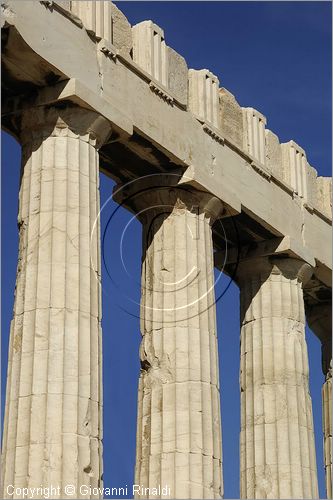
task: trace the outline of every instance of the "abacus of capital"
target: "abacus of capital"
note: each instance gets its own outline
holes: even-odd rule
[[[158,486],[169,485],[169,498],[221,498],[223,494],[219,378],[214,286],[214,266],[229,275],[239,285],[241,301],[240,391],[241,395],[240,494],[242,498],[318,498],[317,472],[305,328],[305,319],[322,344],[323,390],[323,435],[327,496],[332,499],[331,346],[331,179],[318,176],[301,147],[292,141],[281,145],[277,136],[266,128],[266,117],[253,108],[243,108],[210,71],[189,69],[183,57],[167,45],[162,28],[147,20],[132,27],[122,13],[111,1],[7,1],[2,4],[3,129],[15,136],[22,146],[22,170],[19,194],[19,250],[13,319],[11,325],[2,457],[1,498],[12,498],[7,485],[17,488],[60,487],[54,498],[66,498],[65,484],[88,486],[80,498],[98,498],[102,484],[102,369],[99,201],[99,170],[117,182],[114,197],[142,221],[143,239],[140,360],[135,483],[157,491],[152,497],[163,497]]]

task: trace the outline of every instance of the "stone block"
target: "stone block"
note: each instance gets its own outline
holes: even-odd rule
[[[266,165],[268,169],[272,174],[275,177],[279,179],[283,179],[282,160],[282,152],[278,136],[268,129],[265,129],[265,149]]]
[[[317,202],[317,170],[314,168],[308,163],[306,165],[306,173],[307,195],[307,200],[308,204],[312,207],[316,206]]]
[[[220,124],[219,121],[219,82],[218,78],[206,69],[199,70],[189,69],[189,107],[193,114],[202,121],[207,122],[218,128]]]
[[[119,51],[128,55],[131,53],[133,45],[132,40],[132,31],[131,26],[124,14],[119,10],[117,6],[111,3],[112,29],[112,38],[111,42]]]
[[[173,96],[182,104],[187,105],[188,97],[188,68],[185,59],[173,49],[167,46],[168,62],[168,87]]]
[[[254,108],[243,108],[244,143],[244,147],[245,151],[257,161],[262,164],[265,164],[265,133],[266,117]]]
[[[133,60],[155,80],[159,82],[166,87],[168,83],[167,78],[168,72],[167,63],[168,65],[167,50],[164,38],[164,34],[163,30],[151,21],[144,21],[132,27],[133,45]]]
[[[242,109],[236,100],[233,94],[231,94],[226,88],[221,88],[219,91],[219,103],[220,119],[222,135],[231,142],[236,145],[240,148],[243,149],[243,124]]]
[[[305,152],[298,144],[293,141],[288,141],[290,142],[281,144],[282,152],[283,176],[286,183],[292,187],[296,194],[307,200],[307,161]]]
[[[111,11],[112,5],[110,0],[104,0],[93,2],[94,1],[78,0],[71,1],[71,10],[76,16],[80,18],[86,31],[94,36],[99,40],[104,39],[112,43],[112,28]]]
[[[317,204],[316,208],[324,214],[330,218],[332,218],[332,179],[328,177],[323,177],[319,176],[321,177],[317,177]]]

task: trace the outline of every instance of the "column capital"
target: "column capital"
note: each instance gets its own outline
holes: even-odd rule
[[[103,116],[92,110],[78,106],[70,102],[62,103],[51,105],[39,106],[23,110],[20,116],[20,138],[22,144],[33,141],[41,141],[46,138],[51,136],[58,137],[69,137],[85,139],[98,149],[106,142],[111,133],[111,124]]]
[[[224,209],[222,201],[213,195],[205,191],[197,189],[187,184],[181,182],[181,176],[177,173],[172,173],[168,174],[155,174],[137,179],[124,185],[116,185],[113,194],[113,199],[118,203],[123,205],[133,212],[143,223],[158,215],[179,212],[186,210],[197,216],[203,214],[210,224],[223,215]]]
[[[306,305],[306,316],[309,327],[322,343],[322,371],[326,378],[332,378],[332,306],[331,302],[324,302],[311,305]]]
[[[259,274],[264,281],[269,275],[281,275],[291,280],[298,279],[303,285],[308,282],[312,275],[313,269],[311,265],[304,261],[296,258],[270,255],[272,256],[262,256],[249,259],[245,259],[238,263],[237,267],[235,269],[235,278],[238,283],[242,283],[244,281]]]
[[[306,306],[306,312],[307,320],[310,328],[321,341],[323,344],[327,339],[331,338],[332,332],[332,304],[328,302],[319,303]]]

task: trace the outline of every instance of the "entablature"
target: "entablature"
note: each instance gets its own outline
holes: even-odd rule
[[[309,253],[316,263],[316,271],[328,284],[331,265],[330,235],[331,213],[331,179],[318,176],[316,170],[308,163],[305,151],[293,141],[281,145],[275,133],[267,129],[265,116],[253,108],[242,108],[228,90],[221,88],[218,78],[208,70],[189,70],[183,57],[166,45],[165,35],[162,29],[149,20],[132,27],[116,5],[108,1],[96,2],[17,1],[9,0],[3,10],[4,28],[3,59],[3,126],[15,135],[15,119],[22,107],[71,102],[96,110],[111,122],[113,133],[110,140],[101,150],[103,172],[118,181],[141,176],[148,172],[182,169],[187,182],[211,192],[226,204],[232,217],[249,226],[250,220],[273,238],[290,238]],[[248,229],[245,233],[260,241],[259,231]]]

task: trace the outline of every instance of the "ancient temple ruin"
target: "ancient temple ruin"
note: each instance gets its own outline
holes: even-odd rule
[[[317,472],[305,329],[305,319],[322,343],[323,391],[323,425],[327,495],[332,499],[331,344],[331,178],[320,177],[307,160],[306,152],[292,140],[283,144],[268,127],[265,116],[253,108],[241,108],[233,94],[208,69],[189,69],[183,57],[167,45],[167,34],[150,20],[131,26],[120,10],[109,1],[3,1],[3,91],[2,126],[22,144],[22,175],[19,194],[19,253],[13,319],[11,325],[2,461],[2,498],[11,498],[6,486],[27,487],[59,485],[58,499],[68,497],[63,485],[102,486],[101,272],[99,214],[99,170],[117,182],[114,199],[136,214],[142,223],[143,241],[140,372],[138,403],[135,483],[152,488],[168,484],[171,498],[221,498],[223,494],[219,380],[213,267],[221,268],[239,285],[241,300],[241,339],[240,382],[241,406],[240,455],[240,493],[242,498],[318,498]],[[81,498],[94,498],[100,495],[88,493]],[[232,231],[236,220],[239,232]]]

